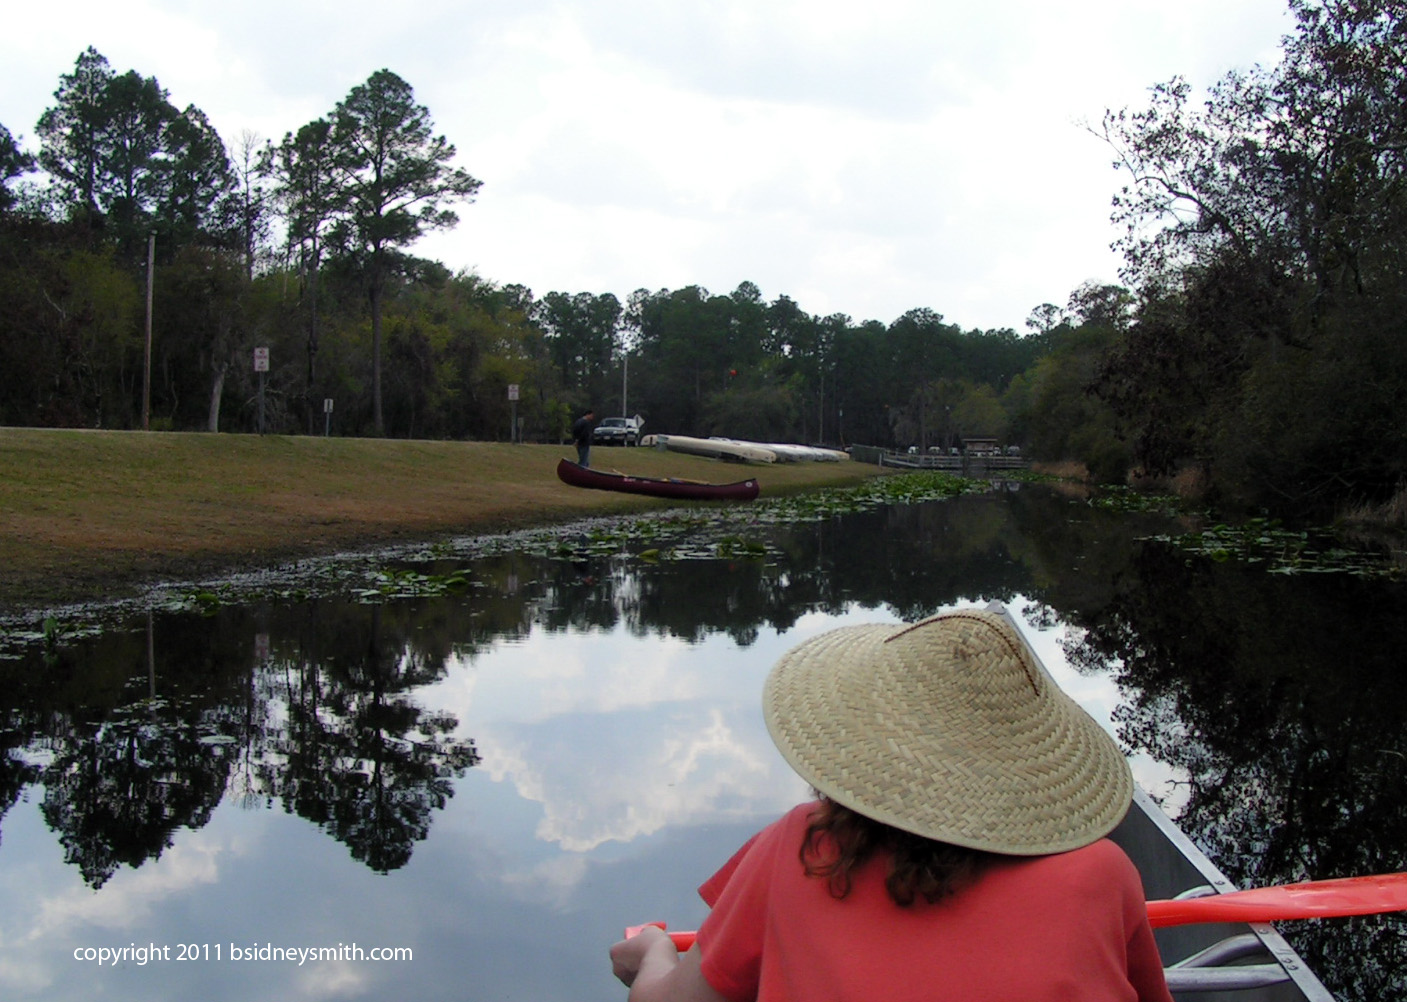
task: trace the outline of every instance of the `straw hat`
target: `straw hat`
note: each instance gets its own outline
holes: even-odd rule
[[[1108,834],[1124,816],[1132,799],[1133,783],[1128,764],[1114,740],[1052,681],[1012,626],[991,612],[965,611],[941,615],[913,625],[876,625],[839,628],[800,644],[781,658],[765,682],[763,701],[767,727],[786,761],[822,794],[870,818],[925,837],[982,850],[1013,855],[1039,855],[1079,848]]]

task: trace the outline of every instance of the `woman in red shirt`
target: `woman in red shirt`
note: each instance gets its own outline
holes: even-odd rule
[[[691,949],[680,956],[662,930],[651,928],[611,948],[614,971],[631,989],[629,1000],[900,1002],[937,999],[1025,1002],[1171,1002],[1136,870],[1120,849],[1106,839],[1132,802],[1132,776],[1113,739],[1045,674],[1012,626],[991,613],[963,610],[907,626],[846,627],[809,640],[784,655],[766,681],[763,700],[767,727],[783,756],[820,794],[758,833],[699,889],[711,909]]]

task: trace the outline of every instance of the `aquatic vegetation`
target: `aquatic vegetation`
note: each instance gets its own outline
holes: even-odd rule
[[[755,507],[758,521],[779,522],[814,521],[891,504],[912,504],[945,499],[969,493],[981,493],[991,488],[988,481],[962,477],[940,471],[922,471],[913,473],[874,478],[859,486],[846,488],[831,488],[792,497],[767,500]]]
[[[299,562],[212,582],[188,583],[151,592],[142,606],[165,612],[213,615],[221,608],[260,600],[298,602],[320,597],[342,597],[366,604],[466,593],[488,585],[474,580],[468,566],[479,558],[516,554],[570,562],[633,561],[650,564],[717,560],[784,563],[772,531],[779,525],[819,521],[886,506],[918,504],[991,490],[992,482],[939,471],[915,471],[875,478],[853,487],[824,489],[787,497],[763,498],[746,505],[699,505],[486,536],[472,536]],[[1347,546],[1329,530],[1293,530],[1265,517],[1234,524],[1215,520],[1208,512],[1188,510],[1177,497],[1114,487],[1078,503],[1119,514],[1150,514],[1202,524],[1205,528],[1140,538],[1174,547],[1193,559],[1252,563],[1273,574],[1342,573],[1366,577],[1400,577],[1404,571],[1378,552]],[[86,607],[53,614],[35,628],[0,630],[0,660],[37,643],[54,650],[86,635],[101,633],[123,610]]]
[[[1017,482],[1035,484],[1065,482],[1071,480],[1072,478],[1053,473],[1036,471],[1029,468],[1016,468],[1002,471],[1002,475],[1004,479]]]
[[[1263,566],[1269,574],[1336,573],[1365,577],[1400,577],[1403,570],[1383,554],[1368,549],[1346,545],[1331,528],[1290,529],[1274,518],[1254,517],[1233,523],[1216,520],[1212,512],[1189,508],[1185,501],[1177,496],[1139,492],[1129,487],[1110,487],[1084,502],[1094,508],[1128,514],[1147,513],[1173,517],[1184,516],[1209,525],[1184,533],[1147,536],[1141,538],[1170,545],[1188,554],[1216,562],[1236,561]]]
[[[100,631],[95,625],[74,621],[67,621],[55,615],[45,617],[37,629],[0,629],[0,659],[18,658],[27,650],[37,646],[43,651],[46,661],[50,661],[61,646],[85,636],[95,635]]]
[[[45,662],[52,664],[61,649],[79,640],[100,635],[105,628],[99,616],[83,611],[77,611],[70,615],[52,614],[45,616],[37,628],[0,627],[0,660],[16,659],[37,646],[42,651]]]
[[[765,561],[777,556],[765,532],[775,525],[824,520],[845,514],[895,504],[915,504],[989,490],[989,483],[937,471],[922,471],[873,479],[855,487],[826,489],[794,496],[762,499],[747,505],[707,505],[628,516],[621,516],[493,536],[460,538],[372,558],[364,564],[345,566],[341,575],[321,578],[321,590],[341,591],[368,602],[439,594],[452,585],[452,578],[416,574],[412,569],[390,570],[392,563],[401,565],[462,561],[515,552],[556,560],[625,559],[653,563],[668,561],[742,559]]]
[[[1330,529],[1289,529],[1276,519],[1252,518],[1234,525],[1218,523],[1199,530],[1178,535],[1158,535],[1145,538],[1174,546],[1186,553],[1217,562],[1237,561],[1262,565],[1272,574],[1334,573],[1365,577],[1399,577],[1403,571],[1379,553],[1343,546]]]
[[[458,569],[442,574],[425,574],[410,569],[382,568],[372,572],[370,585],[356,590],[353,595],[362,602],[375,602],[391,599],[437,597],[464,591],[474,586],[466,569]]]
[[[855,487],[826,489],[788,497],[764,498],[746,505],[698,505],[630,516],[592,519],[569,524],[488,536],[474,536],[304,561],[211,582],[186,583],[151,592],[142,605],[165,613],[213,615],[223,608],[261,600],[301,602],[321,597],[342,597],[369,604],[461,593],[479,587],[466,567],[477,558],[515,553],[577,563],[600,560],[652,563],[718,560],[776,562],[782,557],[769,535],[777,525],[828,520],[844,514],[899,504],[918,504],[991,489],[989,481],[968,479],[940,471],[917,471],[875,478]],[[0,631],[0,658],[12,657],[36,642],[68,643],[83,634],[66,616],[55,616],[39,630]],[[101,621],[116,622],[131,605],[82,611],[94,634],[102,631]]]
[[[1126,486],[1106,486],[1085,502],[1089,506],[1103,510],[1130,513],[1156,513],[1170,516],[1184,513],[1188,510],[1185,502],[1178,496],[1141,492]]]
[[[215,592],[207,590],[203,590],[187,594],[187,605],[205,614],[213,614],[224,602],[221,596]]]
[[[756,541],[752,541],[736,536],[730,536],[718,541],[715,547],[716,555],[721,558],[728,559],[746,558],[751,559],[763,559],[767,556],[768,550],[766,545]]]

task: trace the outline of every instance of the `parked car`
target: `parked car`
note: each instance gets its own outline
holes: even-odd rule
[[[641,418],[616,417],[606,417],[593,430],[593,444],[635,446],[639,443],[641,423]]]

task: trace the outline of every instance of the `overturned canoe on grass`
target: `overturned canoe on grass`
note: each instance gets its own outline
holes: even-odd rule
[[[758,496],[760,488],[756,478],[725,484],[719,484],[683,479],[646,477],[603,471],[581,466],[564,458],[560,460],[557,469],[558,478],[570,486],[687,500],[752,500]]]
[[[670,451],[729,461],[761,463],[775,463],[778,455],[772,450],[756,444],[735,442],[716,438],[702,439],[689,436],[659,434],[652,437],[654,445]]]

